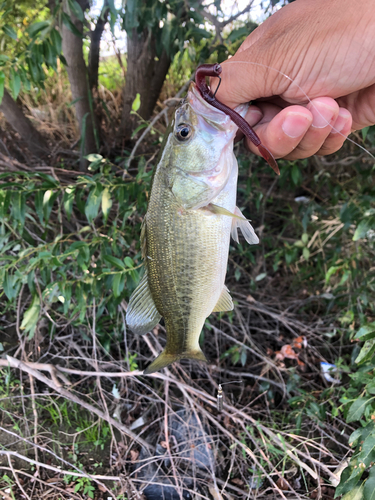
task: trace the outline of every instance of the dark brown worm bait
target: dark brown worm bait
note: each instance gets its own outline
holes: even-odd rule
[[[216,108],[222,111],[229,116],[232,120],[239,128],[257,147],[261,155],[278,175],[281,175],[276,161],[271,152],[266,147],[262,145],[259,138],[251,126],[247,123],[245,119],[234,110],[217,100],[215,96],[206,82],[206,77],[218,77],[219,79],[222,71],[221,65],[217,63],[215,64],[204,64],[198,67],[195,74],[196,85],[204,100]]]

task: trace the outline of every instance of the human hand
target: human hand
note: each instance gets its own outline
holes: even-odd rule
[[[361,10],[353,0],[314,0],[297,0],[280,10],[249,35],[234,57],[222,64],[222,83],[216,95],[219,100],[233,108],[242,102],[256,101],[249,109],[246,119],[252,125],[262,141],[276,158],[296,159],[305,158],[314,154],[329,154],[338,150],[351,130],[356,130],[375,123],[375,46],[373,42],[375,31],[375,19],[373,15],[373,1],[367,0],[361,1]],[[258,153],[257,148],[247,140],[249,147],[253,152]]]

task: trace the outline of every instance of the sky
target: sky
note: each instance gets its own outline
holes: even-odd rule
[[[108,24],[107,25],[101,41],[101,56],[114,55],[114,44],[115,42],[116,49],[122,53],[126,52],[126,33],[117,26],[115,28],[114,38]],[[246,8],[249,2],[248,0],[238,0],[234,2],[231,0],[221,0],[221,6],[226,18]],[[251,19],[259,23],[264,20],[264,12],[261,6],[263,0],[254,0],[250,13]],[[90,12],[93,18],[97,18],[101,11],[104,1],[105,0],[94,0]],[[120,8],[122,4],[122,0],[115,0],[115,4],[116,8]],[[249,14],[246,14],[238,19],[243,20],[248,19]],[[212,6],[209,10],[213,13],[217,12]]]

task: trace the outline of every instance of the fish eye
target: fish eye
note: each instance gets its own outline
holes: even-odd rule
[[[176,138],[181,142],[183,142],[189,139],[192,133],[192,127],[189,125],[183,123],[183,124],[178,125],[178,127],[176,129]]]

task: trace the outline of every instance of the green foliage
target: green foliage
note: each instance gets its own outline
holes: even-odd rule
[[[373,265],[375,254],[374,220],[375,194],[374,166],[369,161],[353,163],[350,169],[326,167],[323,162],[313,168],[310,162],[280,162],[281,176],[274,190],[265,198],[258,180],[264,167],[240,158],[239,196],[242,206],[253,206],[249,219],[266,221],[260,244],[261,252],[255,248],[240,245],[234,258],[236,266],[233,273],[236,280],[250,291],[262,288],[271,277],[271,269],[283,279],[288,276],[291,295],[303,283],[307,302],[301,301],[300,313],[316,314],[311,301],[319,302],[318,316],[324,320],[327,314],[331,317],[331,331],[327,331],[327,337],[343,346],[341,358],[329,361],[337,365],[335,376],[341,382],[315,394],[301,388],[301,379],[294,371],[294,367],[288,368],[288,390],[299,392],[289,400],[290,412],[288,422],[295,427],[295,433],[304,433],[304,422],[315,422],[318,427],[337,425],[336,417],[343,418],[352,426],[360,428],[350,437],[354,453],[347,468],[343,473],[336,495],[348,495],[343,498],[371,498],[373,490],[375,454],[375,383],[375,269]],[[258,263],[260,256],[264,258],[262,269],[267,270],[268,276],[257,282],[251,268]],[[271,385],[261,383],[258,392],[266,391],[268,401],[272,404],[274,393]],[[227,350],[227,357],[236,352],[231,363],[239,363],[238,345]],[[263,212],[277,214],[277,224],[267,223],[267,217],[261,219]],[[374,126],[367,131],[368,146],[374,143]]]
[[[56,72],[58,59],[65,61],[61,53],[61,36],[57,28],[56,17],[49,17],[48,10],[43,2],[32,3],[26,2],[13,2],[9,0],[4,0],[0,5],[0,43],[3,48],[3,53],[0,59],[0,103],[4,86],[8,87],[14,99],[16,100],[22,88],[28,92],[33,84],[43,89],[49,67]]]
[[[156,40],[156,44],[157,56],[160,57],[164,49],[171,58],[179,51],[182,52],[186,40],[198,42],[203,38],[211,38],[211,33],[203,29],[205,20],[201,12],[202,8],[200,1],[193,0],[188,4],[182,0],[169,0],[166,2],[161,2],[157,0],[131,0],[126,2],[126,8],[120,14],[125,31],[132,37],[146,29],[150,30],[153,34]]]
[[[90,169],[96,173],[78,177],[74,183],[67,185],[61,183],[51,176],[43,174],[1,174],[0,203],[0,298],[8,311],[15,308],[20,291],[24,288],[30,300],[23,313],[21,328],[29,337],[33,336],[39,320],[47,313],[56,324],[64,316],[75,325],[87,325],[86,313],[96,302],[97,313],[97,335],[106,350],[110,350],[111,340],[121,333],[113,328],[113,321],[119,313],[118,306],[124,296],[128,298],[139,282],[142,272],[140,251],[132,245],[135,237],[138,242],[141,220],[137,214],[138,209],[144,213],[150,172],[145,172],[135,180],[129,176],[124,180],[112,173],[113,166],[99,155],[90,155]],[[50,328],[53,335],[54,326],[52,321]],[[136,361],[132,359],[133,368]]]
[[[88,498],[94,499],[95,488],[92,483],[89,477],[78,477],[71,475],[64,475],[64,482],[68,484],[74,483],[74,492],[77,493],[79,492],[84,495],[88,495]],[[79,464],[80,469],[83,469],[82,464]],[[76,471],[71,471],[74,472]]]
[[[230,348],[225,352],[221,355],[221,359],[223,359],[227,357],[230,357],[231,363],[234,365],[240,364],[243,366],[247,365],[246,364],[247,356],[247,352],[246,348],[241,346],[235,345]]]

